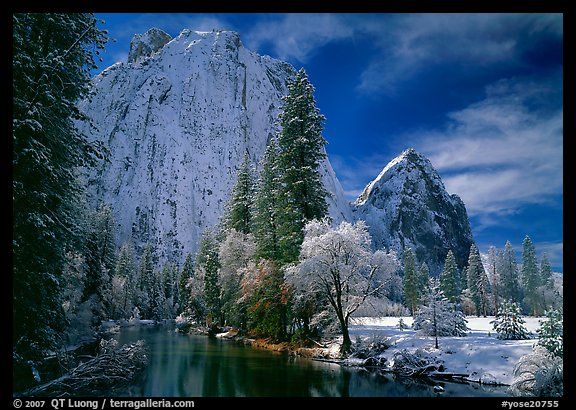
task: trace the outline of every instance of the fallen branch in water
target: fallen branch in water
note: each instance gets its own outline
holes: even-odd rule
[[[147,364],[147,351],[144,341],[140,340],[134,343],[117,348],[113,343],[102,346],[101,352],[95,357],[79,365],[63,376],[41,385],[29,389],[17,395],[31,397],[38,396],[50,396],[54,397],[69,396],[82,396],[109,395],[112,389],[128,385],[137,377]]]

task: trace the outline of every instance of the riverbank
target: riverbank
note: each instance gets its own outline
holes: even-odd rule
[[[526,326],[533,338],[526,340],[499,340],[490,323],[495,317],[468,317],[468,334],[464,337],[439,337],[439,349],[434,349],[434,338],[420,335],[411,328],[412,317],[403,317],[404,330],[398,326],[400,317],[384,317],[378,318],[366,317],[353,319],[350,326],[350,333],[354,342],[362,341],[367,344],[372,340],[385,341],[389,348],[372,356],[378,360],[380,371],[390,371],[394,370],[394,361],[401,352],[416,356],[437,364],[442,372],[432,372],[439,376],[446,375],[456,375],[460,380],[482,384],[501,385],[511,385],[514,380],[513,369],[522,356],[530,353],[537,340],[536,331],[542,318],[526,317]],[[295,347],[288,343],[274,343],[264,339],[257,339],[238,335],[237,331],[232,329],[215,335],[216,337],[231,340],[258,348],[320,360],[325,360],[349,366],[360,366],[366,363],[364,359],[353,358],[343,359],[340,356],[341,337],[326,343],[323,347],[319,346],[309,348]]]

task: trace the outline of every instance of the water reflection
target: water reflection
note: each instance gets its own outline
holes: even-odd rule
[[[225,340],[211,339],[204,336],[183,335],[162,327],[124,328],[117,337],[121,344],[141,339],[146,340],[150,350],[148,367],[141,384],[122,393],[126,396],[169,397],[280,397],[285,396],[354,397],[358,396],[381,397],[430,397],[438,395],[432,390],[436,383],[427,383],[410,379],[397,379],[392,376],[291,356],[248,347]],[[443,396],[507,396],[505,388],[490,388],[464,384],[440,383],[445,389]]]

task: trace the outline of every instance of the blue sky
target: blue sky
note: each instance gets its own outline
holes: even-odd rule
[[[174,37],[184,28],[195,30],[227,29],[239,32],[245,47],[289,62],[296,68],[304,67],[316,89],[317,106],[326,117],[324,137],[328,140],[327,154],[351,202],[393,157],[411,146],[428,157],[443,179],[448,192],[458,194],[465,201],[476,242],[484,253],[491,244],[501,249],[508,239],[520,255],[522,239],[529,234],[539,255],[546,251],[555,271],[563,271],[563,18],[560,14],[488,14],[484,13],[450,14],[433,13],[415,14],[392,13],[348,14],[182,14],[182,13],[95,14],[106,22],[102,25],[117,42],[107,44],[102,69],[117,61],[126,61],[132,35],[156,26]]]

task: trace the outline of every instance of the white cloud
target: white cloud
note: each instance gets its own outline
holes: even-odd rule
[[[271,46],[274,51],[276,57],[286,60],[295,60],[304,63],[321,47],[329,43],[349,38],[354,34],[354,28],[347,24],[341,15],[333,14],[283,14],[279,15],[268,15],[263,17],[243,36],[243,40],[249,49],[258,49],[267,44]]]
[[[562,14],[498,14],[476,13],[459,14],[449,13],[428,13],[426,14],[405,14],[393,15],[390,21],[380,24],[370,23],[359,29],[371,39],[378,51],[361,76],[358,89],[363,92],[377,94],[395,94],[402,84],[423,70],[439,64],[457,64],[474,70],[497,63],[517,64],[525,47],[529,42],[524,41],[535,33],[545,32],[562,37]]]
[[[535,101],[542,99],[550,92],[544,82],[539,88],[532,83],[507,80],[489,87],[486,99],[449,115],[450,121],[444,130],[416,134],[408,137],[430,160],[441,175],[449,192],[458,194],[464,201],[470,215],[493,214],[507,214],[526,204],[538,204],[545,203],[563,193],[563,108],[552,109],[541,107],[537,111],[530,105]]]

